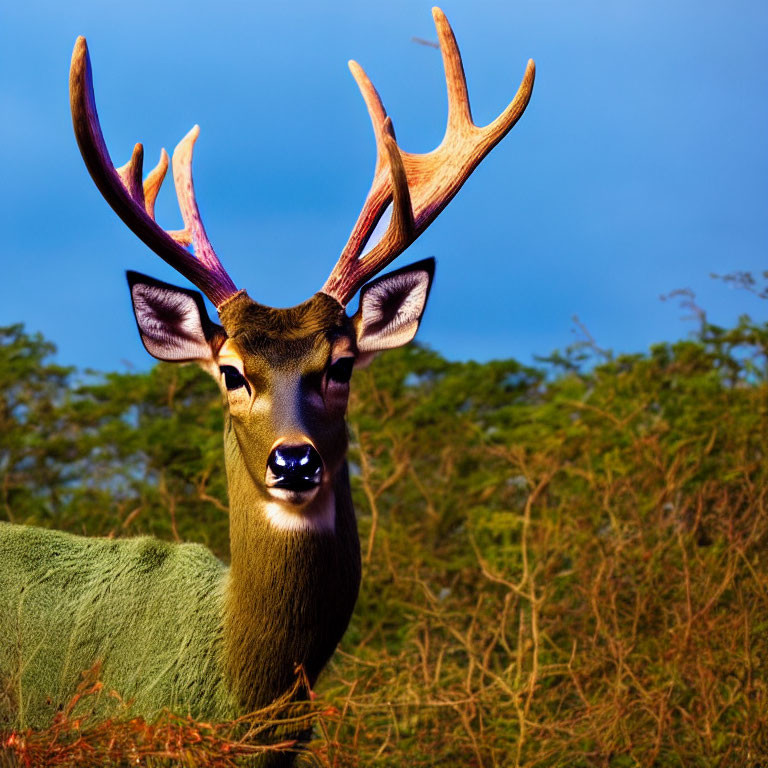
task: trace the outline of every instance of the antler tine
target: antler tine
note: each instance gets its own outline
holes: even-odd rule
[[[392,121],[388,116],[377,91],[360,65],[354,61],[349,61],[349,67],[364,99],[375,135],[377,155],[373,181],[370,193],[336,267],[321,291],[337,298],[350,292],[350,298],[365,279],[380,255],[386,256],[387,248],[395,248],[404,235],[412,235],[415,226],[412,211],[406,173],[396,141]],[[385,235],[372,251],[365,256],[365,268],[359,256],[390,201],[393,201],[393,215]]]
[[[174,151],[172,159],[174,182],[180,209],[185,226],[185,230],[171,235],[176,239],[185,235],[191,239],[196,257],[211,270],[222,267],[207,237],[200,215],[195,196],[192,174],[192,161],[194,146],[200,131],[199,126],[195,125],[179,143]]]
[[[472,119],[465,74],[461,57],[452,29],[441,9],[435,6],[432,11],[443,61],[447,88],[448,112],[446,134],[460,133],[470,127],[474,127]]]
[[[386,131],[385,124],[388,118],[387,114],[380,97],[376,89],[361,66],[355,60],[349,60],[348,66],[360,90],[369,113],[375,136],[377,148],[377,160],[374,175],[378,174],[383,168],[387,155],[384,149],[383,142]],[[393,130],[390,120],[390,132]]]
[[[137,143],[134,148],[131,158],[124,166],[116,169],[123,185],[126,189],[133,200],[145,208],[145,203],[142,180],[143,166],[143,144]]]
[[[350,67],[363,96],[373,125],[377,146],[377,161],[371,188],[349,239],[322,290],[345,305],[368,278],[392,261],[418,237],[447,205],[480,162],[511,129],[523,113],[531,97],[535,74],[534,62],[529,60],[522,81],[512,102],[496,120],[482,128],[473,124],[462,60],[452,30],[443,12],[438,8],[432,9],[443,59],[448,97],[448,115],[445,136],[437,149],[425,154],[414,154],[402,151],[397,145],[391,125],[377,92],[361,68],[352,61]],[[392,200],[394,209],[392,219],[384,236],[369,252],[361,256],[364,247],[387,206]]]
[[[417,236],[416,229],[405,166],[395,139],[391,119],[387,117],[384,124],[380,151],[386,152],[393,190],[392,195],[392,217],[386,232],[379,242],[361,259],[353,259],[347,280],[353,283],[365,281],[368,275],[379,271],[391,260],[390,253],[403,251]],[[351,290],[352,284],[346,290]]]
[[[79,36],[74,48],[70,72],[70,100],[74,130],[86,167],[103,196],[128,227],[151,249],[204,292],[218,308],[238,291],[216,256],[205,234],[194,198],[191,171],[192,148],[198,129],[194,128],[180,144],[181,151],[176,183],[185,229],[180,232],[167,232],[154,221],[154,209],[156,197],[168,167],[168,155],[163,149],[158,165],[150,172],[142,186],[143,146],[137,143],[128,163],[117,170],[112,163],[101,130],[93,92],[91,65],[85,38]],[[195,255],[188,252],[184,246],[194,241]]]
[[[161,149],[160,159],[157,165],[146,177],[143,184],[143,190],[145,205],[145,210],[150,217],[155,218],[154,210],[156,198],[166,175],[169,163],[169,158],[165,148]]]
[[[481,145],[485,155],[503,139],[514,126],[523,114],[529,103],[532,93],[535,77],[535,61],[529,58],[521,83],[515,96],[506,109],[493,121],[481,129]]]

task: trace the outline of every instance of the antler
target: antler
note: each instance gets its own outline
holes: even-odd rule
[[[163,148],[158,165],[150,172],[142,185],[143,146],[136,144],[129,162],[120,168],[115,168],[108,153],[99,122],[93,91],[91,66],[85,37],[77,38],[73,53],[70,72],[70,98],[73,123],[78,144],[87,168],[102,195],[130,229],[151,249],[204,292],[217,308],[238,291],[216,255],[205,233],[195,198],[191,167],[194,144],[199,134],[199,127],[195,126],[176,147],[172,160],[175,187],[185,228],[178,231],[166,231],[156,223],[154,215],[155,200],[168,168],[168,155]],[[194,248],[194,255],[185,248],[191,244]]]
[[[378,93],[361,67],[354,61],[348,63],[364,99],[373,125],[377,147],[377,160],[371,188],[350,237],[322,290],[345,306],[366,280],[401,254],[432,222],[447,205],[480,162],[511,129],[523,113],[531,97],[535,73],[534,61],[529,59],[523,79],[513,100],[498,118],[482,129],[473,123],[462,61],[451,27],[442,11],[436,7],[432,9],[445,69],[448,96],[448,115],[446,132],[440,145],[428,154],[412,154],[401,150],[396,142],[391,120],[387,115]],[[370,251],[360,256],[373,230],[391,201],[392,216],[385,235]]]

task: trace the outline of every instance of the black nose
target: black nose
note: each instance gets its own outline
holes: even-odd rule
[[[273,486],[295,491],[303,491],[312,489],[320,483],[323,467],[322,459],[313,446],[309,444],[299,445],[280,445],[274,448],[268,459],[268,467],[274,478]]]

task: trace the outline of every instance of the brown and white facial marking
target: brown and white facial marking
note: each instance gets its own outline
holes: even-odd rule
[[[353,367],[378,352],[409,342],[416,333],[426,302],[434,270],[434,260],[427,260],[377,279],[362,289],[359,311],[350,319],[336,300],[320,292],[303,304],[286,310],[263,307],[242,293],[219,309],[223,327],[209,321],[200,295],[132,273],[129,277],[136,318],[145,347],[158,359],[169,361],[196,361],[217,380],[226,406],[225,445],[230,485],[237,484],[241,499],[264,515],[273,527],[286,531],[333,531],[335,526],[335,481],[346,460],[348,439],[345,419]]]
[[[227,440],[237,444],[238,463],[244,465],[252,482],[251,494],[270,523],[275,527],[287,531],[334,530],[335,518],[334,481],[345,460],[347,443],[345,416],[355,349],[352,324],[337,304],[325,296],[288,310],[275,310],[257,305],[244,296],[237,307],[228,307],[222,316],[230,335],[218,351],[219,382],[227,403]]]

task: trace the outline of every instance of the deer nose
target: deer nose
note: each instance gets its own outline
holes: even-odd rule
[[[271,486],[299,492],[313,489],[320,484],[323,468],[323,462],[317,450],[311,444],[289,445],[282,444],[273,449],[268,459],[268,470],[272,477]]]

